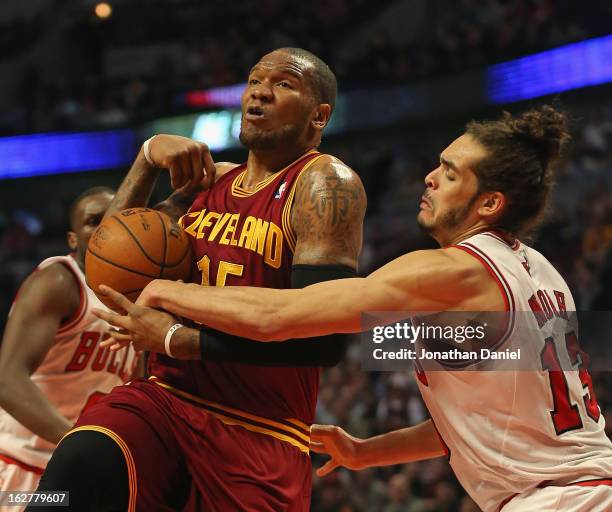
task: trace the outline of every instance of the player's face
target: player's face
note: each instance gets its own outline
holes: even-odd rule
[[[274,51],[262,58],[252,69],[249,75],[247,86],[242,96],[242,116],[240,140],[249,149],[267,150],[285,146],[292,147],[311,136],[308,129],[317,106],[310,86],[310,75],[313,71],[312,66],[309,62],[281,51]]]
[[[453,238],[453,234],[474,224],[478,220],[476,200],[479,196],[477,178],[472,169],[474,164],[487,155],[485,148],[469,135],[464,134],[448,146],[440,156],[440,165],[429,173],[425,179],[426,189],[422,197],[417,222],[423,229],[439,241]]]
[[[90,238],[94,231],[100,223],[114,196],[106,192],[105,192],[83,198],[78,204],[75,209],[72,221],[72,230],[68,234],[68,242],[71,250],[75,252],[77,261],[83,263],[88,243]]]

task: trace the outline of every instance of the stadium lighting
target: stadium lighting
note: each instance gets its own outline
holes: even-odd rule
[[[95,13],[98,18],[102,19],[106,19],[110,17],[112,13],[112,9],[111,5],[105,2],[99,2],[95,7]]]
[[[602,37],[571,44],[488,67],[486,73],[487,98],[489,103],[497,104],[515,102],[570,90],[612,82],[612,35]]]

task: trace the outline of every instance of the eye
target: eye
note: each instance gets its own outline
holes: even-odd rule
[[[251,78],[250,80],[249,78],[248,85],[255,85],[259,83],[260,83],[257,79]]]
[[[286,81],[281,81],[283,82],[279,82],[278,86],[279,84],[280,87],[292,89],[293,88],[291,84],[290,83]]]
[[[453,171],[451,170],[447,170],[446,172],[446,176],[449,181],[455,181],[455,176]]]

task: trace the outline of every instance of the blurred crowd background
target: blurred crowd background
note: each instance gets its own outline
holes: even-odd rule
[[[264,52],[279,46],[301,46],[324,57],[338,76],[341,92],[366,88],[374,99],[380,86],[419,83],[567,43],[605,34],[612,26],[612,1],[592,0],[588,6],[567,0],[529,0],[393,1],[339,0],[292,3],[270,0],[233,2],[184,0],[127,0],[112,2],[112,15],[105,19],[92,15],[95,3],[84,1],[60,8],[61,2],[28,0],[32,7],[0,16],[0,65],[14,70],[0,100],[0,134],[9,135],[58,130],[83,130],[130,126],[157,118],[191,111],[179,99],[184,92],[243,82],[249,69]],[[569,283],[580,310],[612,311],[612,88],[607,84],[591,90],[506,107],[515,112],[550,99],[570,114],[574,141],[571,156],[559,171],[557,186],[546,223],[533,237],[533,244],[556,266]],[[498,116],[502,109],[488,107],[471,112],[401,121],[383,129],[334,134],[326,139],[321,149],[341,158],[361,175],[368,193],[368,211],[360,273],[365,274],[409,250],[436,246],[419,231],[415,222],[425,174],[436,165],[439,154],[470,118]],[[83,189],[96,185],[118,186],[126,168],[0,181],[0,329],[21,281],[44,257],[66,253],[67,210],[71,200]],[[312,510],[318,512],[469,512],[479,510],[461,489],[444,458],[427,462],[355,472],[337,471],[324,479],[314,478]],[[363,372],[357,343],[342,364],[323,373],[316,421],[340,425],[355,436],[370,436],[422,421],[428,416],[411,372]],[[602,372],[594,376],[597,396],[612,434],[612,374]],[[241,161],[246,153],[233,150],[214,155],[220,160]],[[43,45],[51,58],[42,62],[28,57]],[[157,200],[169,192],[168,182],[162,182],[154,194]]]
[[[316,0],[309,2],[289,2],[281,0],[243,0],[236,2],[185,0],[133,0],[112,2],[112,15],[103,20],[92,17],[92,9],[83,9],[82,1],[63,6],[59,0],[28,0],[40,5],[40,9],[23,10],[17,18],[0,26],[0,60],[26,53],[37,44],[53,48],[55,57],[42,67],[25,61],[17,76],[12,77],[4,101],[8,107],[0,115],[0,132],[87,129],[122,125],[182,111],[176,96],[185,90],[242,83],[254,61],[271,49],[284,46],[307,47],[326,61],[334,70],[344,90],[369,85],[409,82],[479,67],[497,61],[607,33],[610,29],[610,1],[590,0],[588,10],[573,0],[455,0],[418,1]],[[381,11],[385,15],[372,22]]]

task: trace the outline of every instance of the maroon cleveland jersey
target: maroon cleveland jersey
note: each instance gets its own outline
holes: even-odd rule
[[[290,226],[290,212],[299,175],[322,155],[318,152],[310,151],[288,166],[260,183],[251,191],[245,190],[241,185],[246,175],[246,164],[242,164],[223,175],[211,189],[198,195],[188,213],[179,222],[190,238],[201,284],[205,286],[254,286],[274,288],[290,288],[292,261],[297,237]],[[154,377],[177,389],[204,400],[268,418],[292,418],[310,425],[314,418],[320,370],[316,368],[301,368],[295,367],[277,368],[220,362],[183,361],[170,358],[162,354],[156,354],[151,357],[150,372]]]

